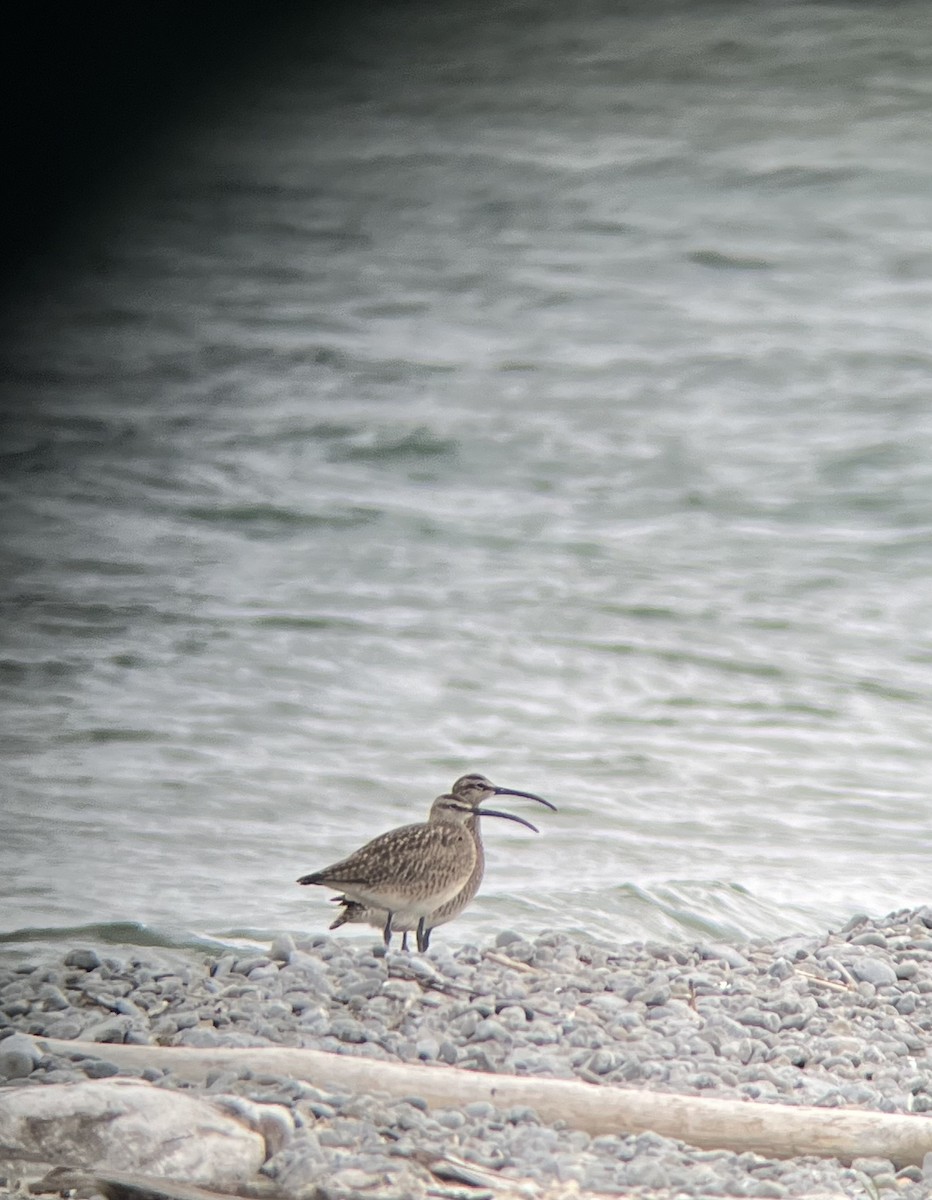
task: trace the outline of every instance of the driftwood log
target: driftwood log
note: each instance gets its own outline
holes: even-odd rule
[[[808,1155],[836,1158],[847,1163],[860,1156],[890,1159],[897,1168],[921,1164],[932,1149],[932,1117],[861,1110],[784,1105],[678,1095],[553,1079],[490,1074],[448,1067],[400,1064],[306,1049],[270,1047],[213,1049],[106,1044],[105,1056],[119,1066],[134,1068],[158,1067],[197,1083],[213,1070],[249,1070],[301,1079],[320,1089],[345,1093],[383,1093],[395,1097],[420,1096],[432,1107],[459,1108],[473,1101],[487,1101],[500,1108],[528,1105],[545,1123],[560,1120],[591,1135],[654,1132],[705,1149],[725,1149],[780,1158]],[[99,1057],[104,1048],[99,1044],[36,1037],[36,1044],[58,1055]]]

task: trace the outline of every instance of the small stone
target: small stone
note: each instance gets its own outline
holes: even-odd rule
[[[124,1016],[114,1016],[95,1023],[84,1030],[83,1036],[84,1040],[102,1043],[123,1043],[130,1026],[130,1019]]]
[[[473,1101],[466,1105],[463,1110],[467,1116],[477,1119],[489,1120],[495,1116],[496,1111],[493,1105],[486,1101]]]
[[[106,1060],[100,1059],[85,1060],[81,1065],[83,1071],[86,1076],[92,1079],[102,1079],[114,1076],[119,1074],[120,1068],[115,1064]]]
[[[428,1037],[420,1039],[416,1042],[415,1047],[417,1056],[422,1062],[434,1061],[439,1057],[440,1045],[437,1039]]]
[[[81,1037],[84,1023],[77,1016],[67,1015],[46,1022],[42,1031],[42,1036],[63,1040],[74,1040]]]
[[[494,1041],[505,1042],[509,1040],[508,1033],[500,1021],[491,1018],[485,1018],[479,1022],[471,1040],[478,1042],[494,1040]]]
[[[447,1040],[440,1043],[437,1057],[439,1061],[448,1065],[455,1065],[458,1059],[458,1048],[451,1042]]]
[[[644,1157],[632,1160],[625,1169],[625,1179],[628,1184],[658,1190],[667,1188],[669,1183],[668,1173],[663,1164],[653,1158]]]
[[[237,959],[232,969],[233,973],[239,974],[247,976],[254,970],[259,967],[269,966],[271,960],[266,956],[251,956]]]
[[[889,1160],[877,1157],[860,1157],[853,1159],[851,1165],[853,1169],[862,1173],[872,1179],[884,1175],[892,1175],[894,1169],[892,1164]]]
[[[757,1198],[760,1200],[779,1200],[787,1195],[787,1191],[785,1187],[772,1180],[757,1180],[750,1185],[750,1189],[746,1193],[747,1196]]]
[[[522,1029],[527,1025],[527,1014],[524,1008],[519,1005],[510,1005],[500,1010],[498,1016],[501,1023],[507,1030],[514,1031]]]
[[[367,1039],[366,1031],[364,1027],[359,1021],[351,1019],[342,1019],[333,1022],[331,1028],[333,1036],[344,1042],[356,1044],[364,1043]]]
[[[0,1042],[0,1079],[12,1079],[23,1078],[31,1074],[42,1058],[42,1054],[31,1039],[21,1034],[14,1034]]]
[[[142,1020],[146,1018],[144,1011],[131,1001],[122,997],[117,999],[114,1005],[114,1010],[116,1013],[128,1016]]]
[[[746,1026],[761,1028],[774,1033],[781,1028],[781,1017],[775,1012],[765,1012],[752,1008],[746,1008],[736,1018],[739,1024]]]
[[[880,958],[866,957],[854,961],[848,968],[853,977],[860,982],[870,984],[875,987],[888,986],[895,983],[897,979],[896,971],[890,964]]]
[[[615,1055],[609,1051],[601,1049],[593,1053],[586,1064],[589,1071],[596,1075],[603,1075],[607,1074],[613,1070],[617,1064],[617,1060]]]
[[[724,962],[733,969],[737,970],[751,966],[748,959],[733,947],[719,943],[699,945],[698,951],[701,958],[709,960],[719,960]]]
[[[278,974],[278,965],[275,963],[267,963],[252,969],[248,974],[250,981],[256,982],[276,977]]]
[[[888,945],[887,938],[882,934],[876,931],[868,931],[857,935],[849,940],[851,945],[872,946],[885,949]]]
[[[45,984],[40,988],[39,997],[45,1011],[59,1011],[71,1008],[70,1003],[65,995],[59,988],[49,984]]]
[[[742,1038],[737,1044],[734,1052],[739,1061],[743,1064],[748,1064],[753,1056],[754,1050],[753,1042],[748,1038]]]
[[[270,957],[273,961],[288,963],[296,950],[295,942],[292,936],[288,934],[280,934],[274,939],[270,948]]]
[[[68,953],[64,960],[64,966],[86,971],[92,971],[102,966],[100,956],[92,949],[77,949]]]
[[[214,962],[210,972],[213,977],[219,979],[228,976],[231,972],[236,962],[236,956],[229,954],[221,957]]]

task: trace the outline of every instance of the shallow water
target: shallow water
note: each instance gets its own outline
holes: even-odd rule
[[[425,815],[431,799],[467,769],[555,801],[558,815],[515,801],[542,836],[488,821],[486,882],[474,906],[441,936],[471,940],[505,927],[583,929],[608,938],[776,935],[927,901],[932,770],[932,432],[928,223],[931,31],[925,4],[564,7],[529,3],[417,16],[370,13],[322,63],[309,34],[246,88],[204,111],[45,296],[23,311],[5,388],[2,557],[0,929],[28,942],[87,938],[227,939],[325,927],[327,895],[292,882],[381,830]]]

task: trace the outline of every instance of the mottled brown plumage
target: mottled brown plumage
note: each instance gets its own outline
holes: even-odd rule
[[[452,795],[444,795],[434,801],[429,822],[403,826],[376,837],[347,858],[298,879],[299,884],[314,884],[340,889],[348,900],[385,912],[383,936],[387,946],[390,942],[396,916],[410,928],[417,928],[418,949],[426,949],[424,918],[456,896],[471,876],[477,857],[475,838],[465,825],[475,814],[471,805]],[[528,825],[523,819],[507,813],[486,810],[486,814]]]
[[[465,883],[455,895],[425,916],[423,942],[426,949],[433,928],[453,920],[471,903],[477,893],[484,874],[484,850],[479,827],[480,804],[493,795],[511,795],[532,799],[556,811],[553,804],[536,795],[494,785],[484,775],[473,773],[459,778],[451,788],[451,795],[472,808],[472,815],[466,820],[465,827],[474,841],[476,856],[473,868]],[[344,907],[329,928],[334,929],[348,923],[363,923],[384,929],[387,913],[382,909],[351,899],[348,893],[332,899]],[[407,914],[396,913],[393,922],[393,929],[403,933],[402,947],[407,949],[407,933],[417,927],[419,920],[408,919]],[[428,823],[435,819],[433,807]]]

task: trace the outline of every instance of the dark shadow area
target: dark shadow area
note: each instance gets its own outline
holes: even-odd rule
[[[150,2],[138,4],[22,8],[4,40],[1,91],[4,114],[2,156],[6,181],[6,233],[0,253],[0,304],[7,312],[28,289],[48,283],[80,243],[87,227],[101,222],[157,161],[162,151],[210,106],[234,89],[240,93],[287,43],[296,21],[303,30],[314,24],[322,46],[329,42],[327,10],[290,3],[213,3],[194,5]]]

